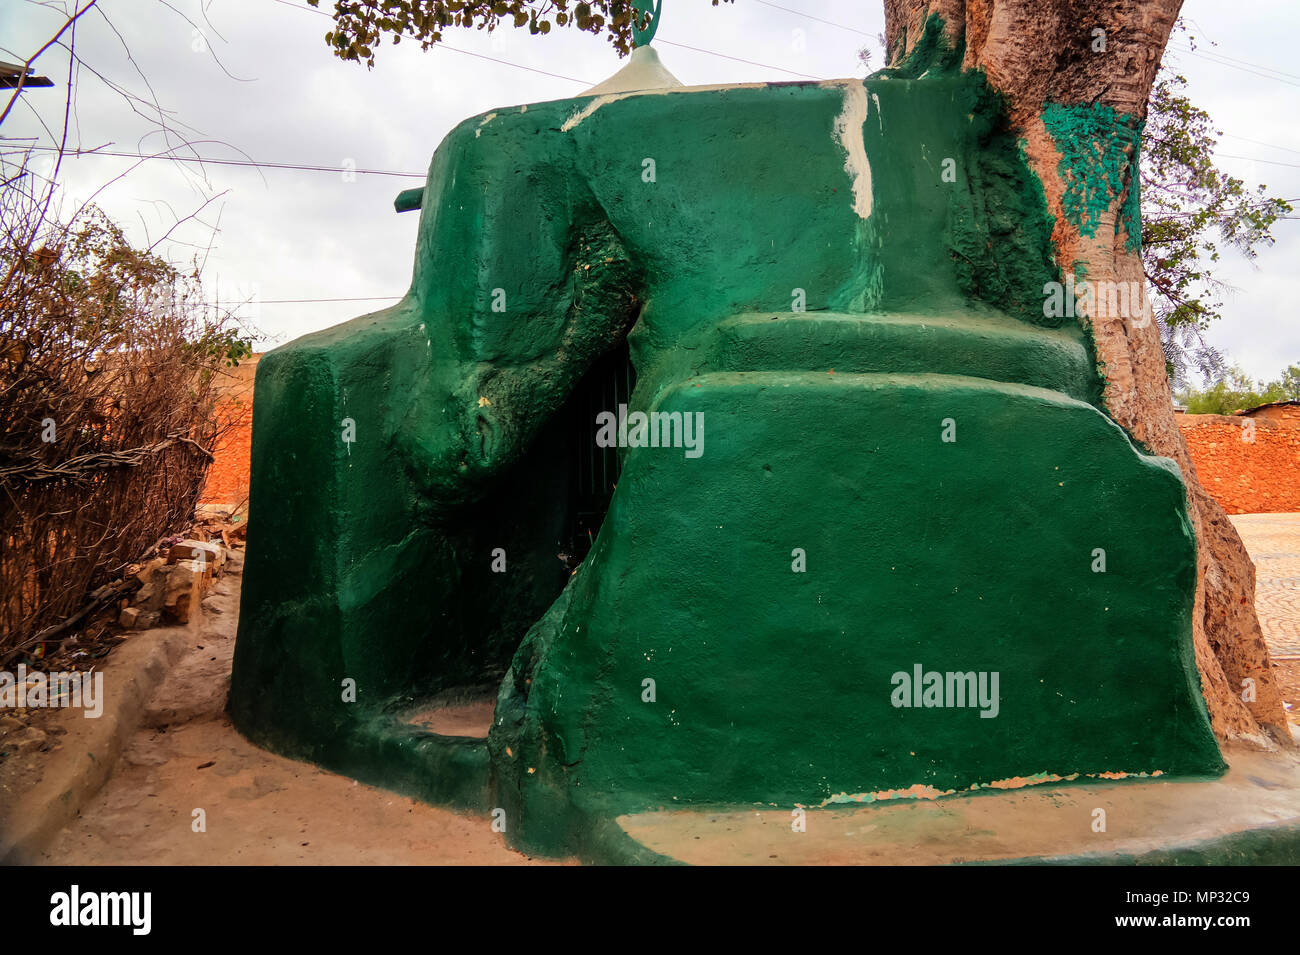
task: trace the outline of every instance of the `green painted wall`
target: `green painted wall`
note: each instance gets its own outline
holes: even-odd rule
[[[922,784],[947,791],[1035,773],[1154,772],[1189,775],[1221,772],[1190,651],[1195,548],[1176,467],[1141,453],[1098,408],[1100,386],[1082,329],[1042,317],[1042,283],[1059,279],[1042,192],[980,78],[953,76],[760,86],[553,102],[500,110],[462,122],[436,150],[424,191],[412,289],[399,305],[277,348],[258,365],[250,531],[231,703],[235,724],[260,744],[435,802],[506,811],[508,839],[537,850],[638,858],[610,821],[619,812],[670,804],[805,804]],[[563,426],[587,369],[626,336],[637,376],[631,409],[704,414],[703,454],[689,459],[681,448],[631,448],[595,547],[574,577],[556,556],[570,518],[566,494],[584,441]],[[436,737],[400,724],[395,714],[448,688],[500,684],[497,723],[488,742]],[[919,663],[929,670],[999,672],[1000,710],[893,707],[891,675]],[[493,548],[506,550],[508,572],[491,572]],[[807,571],[792,572],[792,549],[806,551]],[[356,702],[343,702],[343,680],[356,680]],[[1093,573],[1096,547],[1106,550],[1106,573]],[[655,680],[656,702],[642,702],[644,679]]]

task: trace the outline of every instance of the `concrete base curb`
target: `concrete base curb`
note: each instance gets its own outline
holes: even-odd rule
[[[67,730],[57,751],[51,753],[41,781],[12,805],[0,831],[0,864],[23,864],[32,860],[99,790],[111,774],[125,746],[139,726],[147,706],[172,665],[177,662],[197,634],[197,618],[188,625],[141,631],[113,650],[104,664],[104,702],[101,717],[88,719],[80,709],[58,710],[55,724]]]
[[[1144,777],[1052,783],[963,794],[937,799],[898,799],[810,808],[802,819],[789,809],[765,806],[665,809],[621,816],[616,820],[631,842],[668,860],[691,864],[878,865],[1025,864],[1118,865],[1293,865],[1300,862],[1300,759],[1292,752],[1264,753],[1233,747],[1224,752],[1231,766],[1226,776],[1205,779]],[[618,856],[599,860],[619,863]]]

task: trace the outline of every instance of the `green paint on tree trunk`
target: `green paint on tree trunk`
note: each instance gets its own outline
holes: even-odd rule
[[[458,125],[436,151],[424,189],[413,285],[400,304],[278,348],[258,364],[250,532],[231,699],[234,722],[260,744],[426,799],[483,810],[504,807],[507,838],[539,851],[649,860],[611,821],[621,811],[686,804],[813,804],[915,786],[962,791],[1008,777],[1121,771],[1202,774],[1222,771],[1190,651],[1196,550],[1177,468],[1141,452],[1101,410],[1092,349],[1076,321],[1044,328],[1041,287],[1057,279],[1043,194],[980,76],[928,76],[583,98],[500,110]],[[598,429],[593,409],[619,413],[590,371],[626,339],[637,381],[622,419],[622,470],[594,547],[571,576],[574,488]],[[488,741],[440,737],[402,723],[401,714],[440,693],[483,684],[501,687]],[[998,676],[996,700],[949,706],[965,677],[927,697],[926,673]],[[637,414],[658,413],[664,440],[638,447]],[[921,696],[898,693],[920,666]]]
[[[1046,105],[1042,114],[1044,124],[1062,155],[1059,171],[1066,188],[1062,203],[1068,219],[1085,236],[1094,237],[1102,216],[1123,193],[1124,198],[1114,229],[1118,232],[1121,225],[1126,229],[1128,251],[1139,251],[1141,243],[1139,178],[1136,173],[1144,123],[1133,116],[1119,113],[1111,107],[1098,104],[1068,105],[1054,103]]]
[[[960,70],[965,51],[964,43],[955,46],[949,42],[945,30],[945,19],[931,12],[926,19],[921,37],[913,46],[902,63],[878,72],[877,76],[888,76],[906,79],[916,79],[925,76],[954,75]],[[908,41],[905,28],[898,40],[906,49]]]

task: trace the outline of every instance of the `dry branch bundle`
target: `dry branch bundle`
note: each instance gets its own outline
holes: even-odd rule
[[[228,314],[205,304],[197,270],[186,275],[150,252],[132,248],[120,229],[92,206],[78,211],[68,222],[52,221],[36,192],[10,187],[0,191],[0,658],[59,626],[85,604],[89,593],[118,574],[160,539],[189,525],[219,430],[213,379],[216,370],[248,352]]]

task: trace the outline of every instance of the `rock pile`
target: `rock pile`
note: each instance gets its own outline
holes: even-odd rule
[[[217,519],[194,526],[192,537],[168,539],[159,546],[158,555],[128,568],[127,576],[138,581],[139,586],[131,596],[123,600],[118,622],[126,630],[143,630],[163,623],[185,625],[198,614],[200,603],[212,582],[224,572],[231,548],[241,544],[247,524],[229,525]]]

